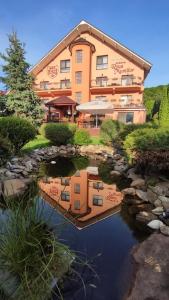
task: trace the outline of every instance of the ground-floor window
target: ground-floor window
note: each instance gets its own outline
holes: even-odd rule
[[[80,200],[75,200],[74,203],[74,208],[75,210],[79,210],[80,208]]]
[[[130,124],[133,123],[134,115],[134,113],[132,112],[121,112],[119,113],[118,114],[118,121],[124,123]]]

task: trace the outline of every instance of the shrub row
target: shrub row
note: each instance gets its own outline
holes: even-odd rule
[[[137,154],[141,152],[142,153],[149,151],[154,151],[169,150],[169,129],[161,127],[162,128],[150,128],[138,129],[129,134],[126,138],[124,142],[124,148],[130,161],[137,158]]]
[[[86,130],[82,129],[77,129],[77,128],[76,124],[63,124],[53,123],[44,124],[40,131],[41,133],[55,145],[65,145],[69,143],[75,144],[78,145],[88,145],[90,142],[90,135]]]

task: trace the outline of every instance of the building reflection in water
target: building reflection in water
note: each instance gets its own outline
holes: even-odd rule
[[[41,193],[44,199],[54,207],[73,223],[80,229],[89,225],[96,223],[96,222],[105,218],[119,211],[119,206],[123,198],[123,196],[121,192],[117,190],[116,184],[107,184],[102,181],[98,175],[98,167],[87,167],[85,170],[77,171],[73,176],[69,177],[62,177],[42,179],[39,181],[39,185]]]

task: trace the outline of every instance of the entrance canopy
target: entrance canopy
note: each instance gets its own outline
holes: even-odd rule
[[[84,103],[85,104],[78,105],[76,109],[80,112],[84,113],[97,115],[100,114],[112,113],[114,110],[112,103],[108,102],[106,102],[99,100],[101,101],[92,101]]]
[[[95,126],[97,129],[98,125],[98,115],[108,114],[113,113],[114,109],[112,103],[103,101],[99,101],[95,100],[97,101],[91,101],[80,105],[76,108],[79,112],[89,114],[95,115],[96,117],[95,122]]]
[[[49,106],[53,107],[60,106],[76,106],[76,102],[75,102],[70,98],[66,96],[63,96],[56,98],[49,101],[45,104],[45,105],[49,107]]]

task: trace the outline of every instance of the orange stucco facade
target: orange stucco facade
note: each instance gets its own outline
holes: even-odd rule
[[[123,198],[123,194],[117,190],[116,184],[107,184],[102,182],[98,175],[93,175],[87,170],[82,170],[76,172],[73,176],[69,177],[59,178],[48,178],[47,182],[42,179],[39,182],[39,187],[43,193],[43,197],[47,200],[52,201],[51,203],[52,205],[62,209],[62,213],[64,214],[67,212],[77,220],[81,226],[88,224],[93,223],[93,219],[97,218],[99,220],[104,215],[109,212],[111,214],[113,210],[119,206]],[[67,184],[61,180],[63,180],[67,180]],[[68,196],[65,198],[65,194]]]
[[[127,123],[127,117],[130,122],[141,123],[145,122],[146,116],[146,111],[143,102],[144,81],[152,65],[133,52],[109,37],[91,25],[85,22],[82,22],[73,30],[36,65],[31,71],[35,78],[35,90],[42,100],[49,101],[61,96],[68,96],[78,104],[100,99],[106,101],[111,102],[114,108],[114,112],[105,116],[121,120]],[[126,117],[129,112],[130,116]]]

